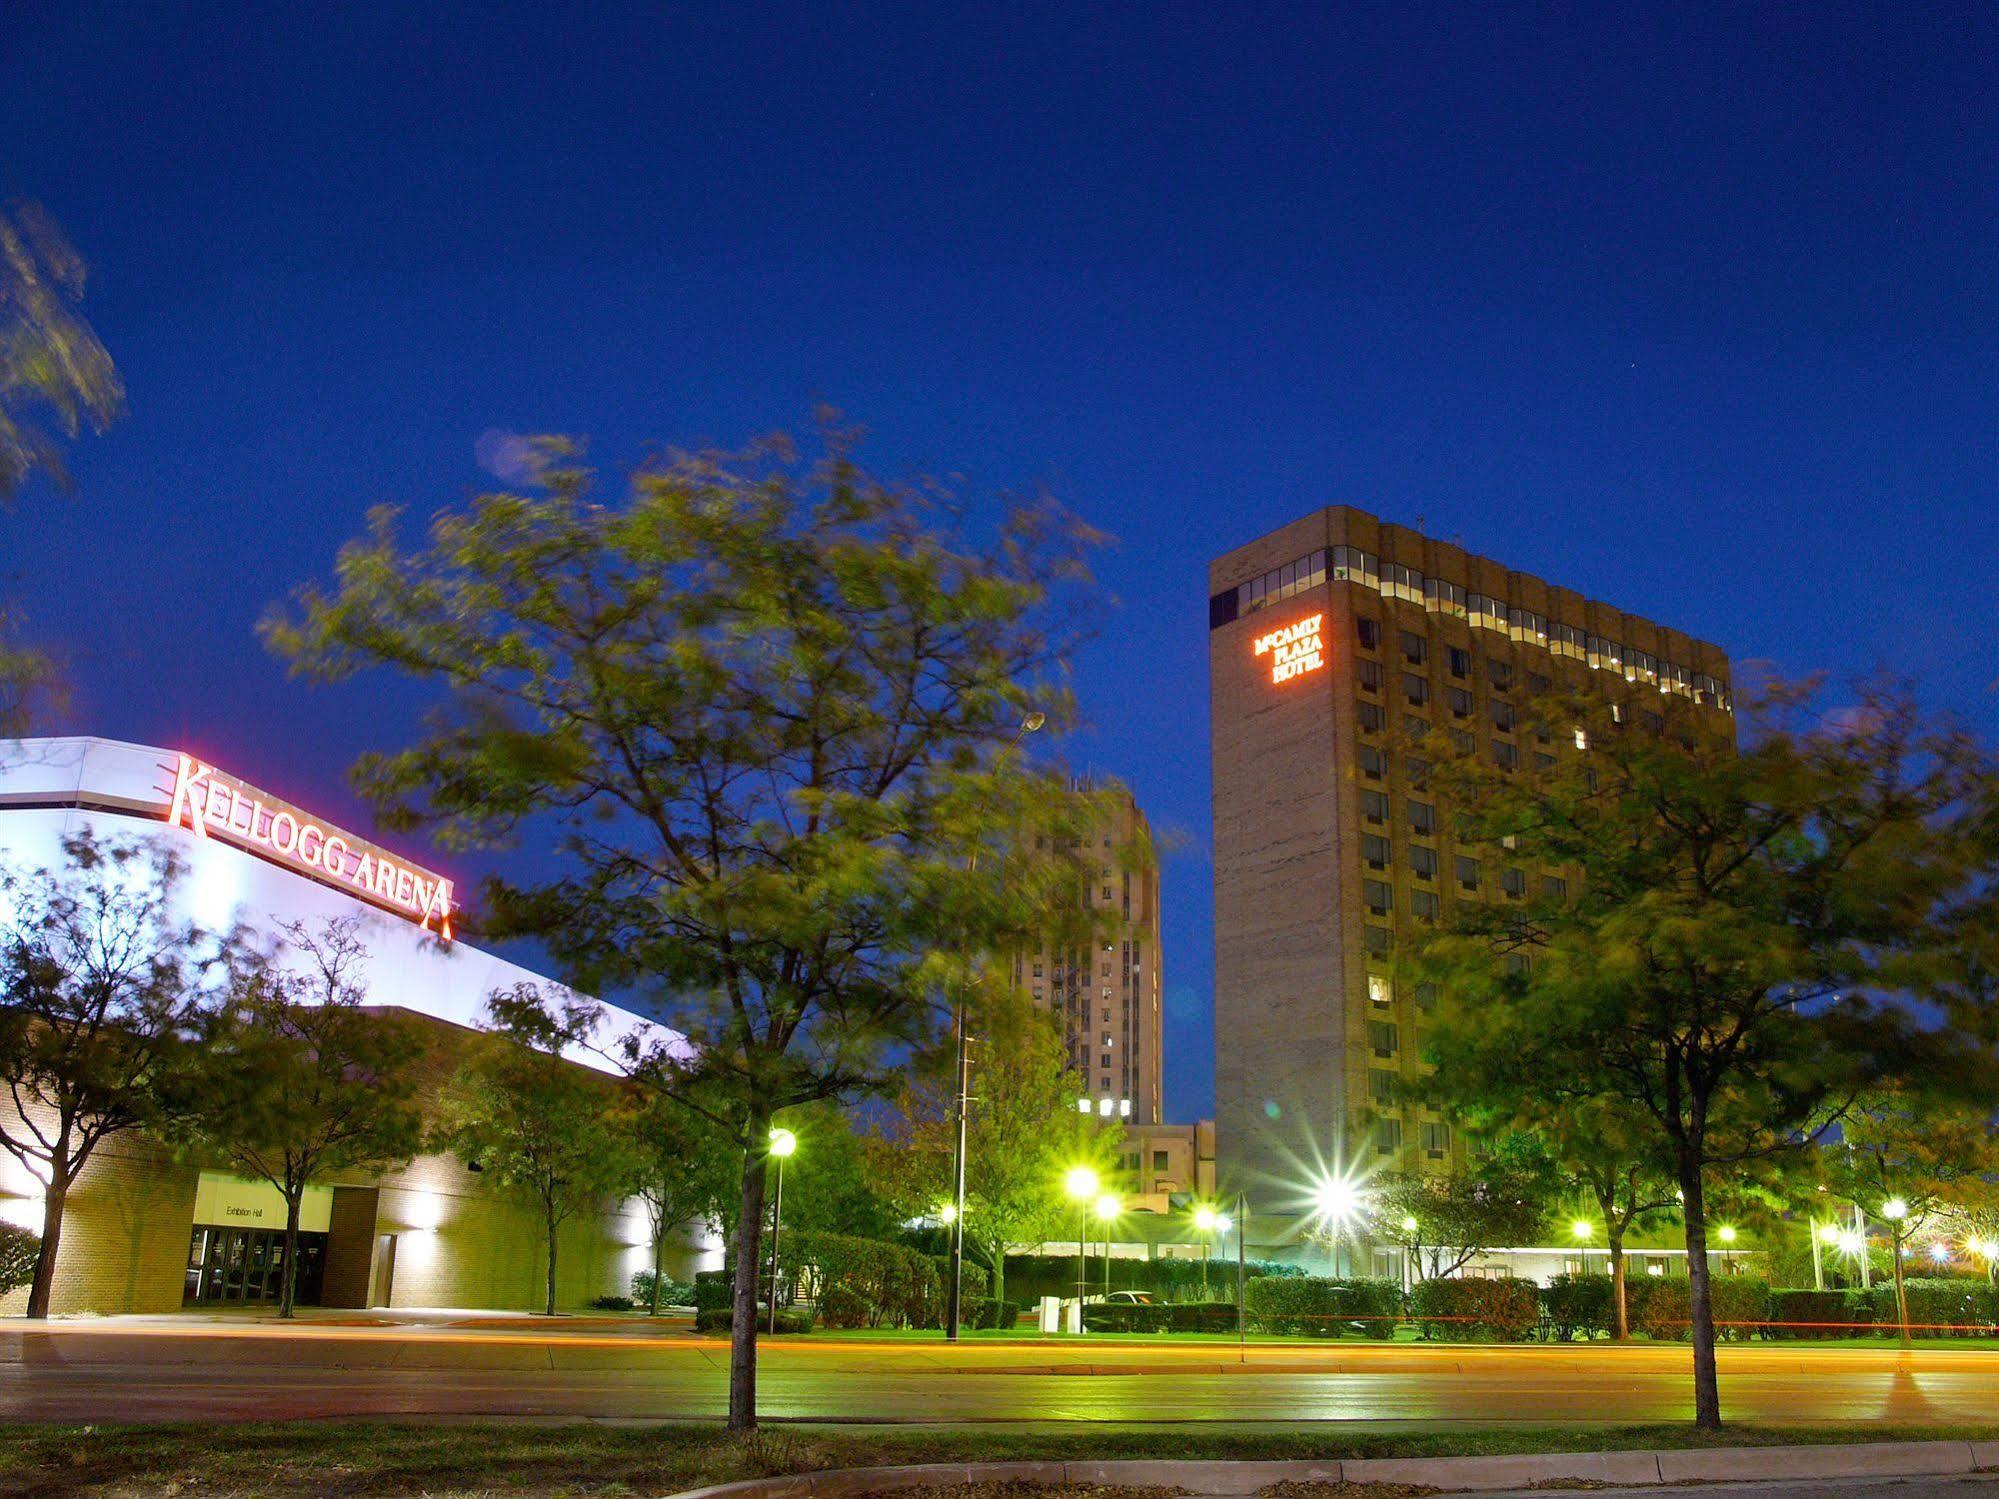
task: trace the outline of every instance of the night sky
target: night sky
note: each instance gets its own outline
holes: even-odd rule
[[[0,584],[73,659],[71,730],[201,750],[256,784],[361,824],[343,767],[404,731],[418,695],[379,678],[333,692],[289,682],[251,636],[263,607],[316,575],[377,502],[428,512],[493,482],[477,460],[483,433],[578,432],[610,471],[664,442],[739,441],[832,403],[871,428],[874,466],[954,471],[980,492],[1044,484],[1121,540],[1101,571],[1121,603],[1078,668],[1093,729],[1068,755],[1130,782],[1156,825],[1184,839],[1165,864],[1168,1107],[1181,1120],[1212,1108],[1205,569],[1208,558],[1329,501],[1355,503],[1795,673],[1913,672],[1930,700],[1999,733],[1993,578],[1999,555],[1999,12],[1907,6],[1477,7],[554,5],[149,6],[11,0],[0,17],[0,196],[42,200],[93,266],[87,311],[128,381],[130,420],[73,450],[74,498],[32,492],[0,521]]]

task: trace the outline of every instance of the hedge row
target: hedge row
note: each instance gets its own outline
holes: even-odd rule
[[[1402,1297],[1398,1284],[1389,1280],[1285,1276],[1272,1276],[1250,1282],[1245,1289],[1245,1308],[1256,1331],[1335,1338],[1351,1330],[1369,1338],[1390,1338],[1400,1314]]]
[[[1166,1332],[1215,1333],[1234,1332],[1238,1324],[1237,1309],[1233,1302],[1176,1302],[1145,1305],[1109,1304],[1086,1304],[1082,1312],[1083,1323],[1087,1331],[1113,1333],[1161,1333]]]
[[[1204,1293],[1202,1261],[1195,1258],[1176,1257],[1151,1259],[1112,1258],[1110,1289],[1144,1291],[1165,1302],[1198,1302],[1233,1298],[1236,1270],[1234,1259],[1215,1257],[1208,1263]],[[1077,1293],[1078,1259],[1075,1254],[1061,1255],[1016,1254],[1006,1256],[1004,1289],[1009,1298],[1030,1306],[1045,1296],[1073,1298]],[[1276,1262],[1249,1261],[1245,1268],[1249,1280],[1273,1276],[1302,1276],[1300,1267]],[[1099,1250],[1088,1258],[1088,1291],[1093,1296],[1105,1291],[1103,1258]]]
[[[1422,1338],[1457,1341],[1521,1341],[1533,1335],[1540,1321],[1540,1292],[1532,1282],[1508,1279],[1436,1279],[1419,1282],[1409,1294],[1409,1315],[1418,1322]]]
[[[811,1331],[815,1320],[813,1311],[808,1308],[780,1308],[775,1329],[777,1334],[797,1334]],[[733,1331],[733,1308],[725,1306],[698,1311],[695,1320],[695,1331],[705,1333],[725,1333]],[[769,1308],[761,1304],[757,1308],[758,1329],[767,1334],[772,1331]]]
[[[1862,1289],[1773,1289],[1757,1280],[1719,1275],[1710,1281],[1718,1339],[1738,1341],[1758,1337],[1775,1340],[1800,1340],[1848,1336],[1871,1328],[1891,1329],[1899,1324],[1892,1281]],[[1999,1291],[1972,1279],[1924,1279],[1905,1281],[1912,1335],[1920,1337],[1987,1335],[1999,1327]],[[1546,1334],[1559,1339],[1609,1332],[1613,1324],[1610,1279],[1600,1276],[1561,1276],[1540,1294]],[[1691,1336],[1691,1288],[1687,1278],[1640,1276],[1627,1282],[1627,1307],[1632,1330],[1657,1340],[1674,1341]]]

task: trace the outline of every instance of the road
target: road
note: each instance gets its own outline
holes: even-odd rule
[[[1688,1419],[1690,1354],[1680,1347],[1578,1345],[1528,1348],[1253,1344],[1242,1367],[1229,1345],[1069,1340],[942,1343],[779,1340],[763,1345],[760,1406],[769,1418],[883,1422],[1632,1422]],[[681,1333],[517,1321],[441,1321],[382,1326],[205,1322],[159,1318],[46,1324],[0,1323],[0,1420],[207,1420],[390,1417],[664,1420],[717,1418],[726,1411],[726,1344]],[[1989,1423],[1999,1409],[1999,1350],[1815,1349],[1808,1345],[1749,1345],[1721,1350],[1722,1399],[1728,1418],[1756,1422],[1868,1421]]]

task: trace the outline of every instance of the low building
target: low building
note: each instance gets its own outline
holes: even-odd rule
[[[434,1098],[473,1044],[487,995],[528,983],[558,989],[545,977],[455,939],[453,881],[184,753],[89,737],[0,742],[0,861],[17,872],[62,868],[64,838],[85,830],[100,839],[164,839],[186,862],[175,914],[216,930],[238,921],[267,936],[285,922],[353,918],[366,953],[363,982],[371,1008],[411,1015],[425,1037]],[[68,1195],[52,1300],[54,1313],[165,1312],[182,1306],[273,1300],[285,1216],[282,1196],[271,1186],[179,1161],[156,1141],[126,1132],[99,1146]],[[339,1175],[307,1190],[299,1265],[302,1301],[337,1307],[536,1309],[543,1304],[544,1235],[530,1206],[469,1162],[427,1153],[397,1171]],[[650,1232],[641,1202],[606,1198],[596,1212],[572,1218],[559,1238],[557,1300],[568,1308],[628,1291],[633,1273],[651,1266]],[[0,1217],[40,1230],[43,1186],[11,1156],[0,1156]],[[718,1262],[714,1248],[676,1241],[669,1253],[668,1272],[684,1275]],[[640,1017],[607,1007],[601,1027],[605,1043],[637,1027],[672,1036]],[[603,1058],[579,1047],[568,1064],[608,1072]],[[25,1291],[0,1300],[0,1313],[20,1311]]]

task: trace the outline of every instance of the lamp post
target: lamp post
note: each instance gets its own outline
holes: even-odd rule
[[[1239,1353],[1239,1363],[1246,1363],[1246,1236],[1249,1214],[1245,1193],[1237,1192],[1234,1219],[1237,1253],[1237,1298]]]
[[[948,1342],[958,1341],[961,1322],[963,1250],[963,1218],[966,1192],[968,1111],[969,1107],[969,1051],[968,1018],[962,994],[955,1007],[954,1026],[956,1037],[957,1068],[953,1211],[950,1222],[949,1277],[947,1289],[946,1336]],[[1045,715],[1039,712],[1026,713],[1012,740],[996,757],[995,770],[1002,768],[1007,756],[1018,746],[1023,736],[1039,730],[1045,724]],[[977,851],[969,856],[968,873],[977,869]]]
[[[1078,1205],[1079,1218],[1078,1293],[1078,1329],[1081,1327],[1081,1309],[1087,1294],[1086,1277],[1086,1261],[1089,1205],[1098,1194],[1100,1183],[1096,1171],[1086,1166],[1071,1168],[1064,1178],[1065,1194]]]
[[[1738,1235],[1736,1228],[1731,1225],[1721,1225],[1717,1231],[1717,1236],[1723,1247],[1723,1256],[1725,1272],[1733,1274],[1734,1264],[1732,1257],[1732,1247],[1736,1242]]]
[[[1402,1289],[1405,1296],[1411,1292],[1414,1274],[1418,1268],[1415,1263],[1420,1247],[1418,1242],[1419,1226],[1417,1218],[1412,1214],[1405,1214],[1399,1222],[1404,1240],[1404,1251],[1402,1281]]]
[[[1214,1212],[1211,1207],[1204,1205],[1196,1209],[1193,1220],[1197,1232],[1201,1235],[1202,1259],[1202,1299],[1205,1303],[1209,1298],[1208,1264],[1211,1241],[1218,1224],[1226,1221]]]
[[[1341,1271],[1339,1258],[1348,1224],[1359,1212],[1361,1205],[1360,1195],[1354,1183],[1343,1177],[1323,1179],[1315,1189],[1314,1200],[1317,1217],[1331,1228],[1334,1248],[1334,1272],[1337,1277]]]
[[[1096,1217],[1103,1226],[1104,1240],[1104,1291],[1107,1304],[1111,1289],[1112,1263],[1112,1245],[1111,1238],[1112,1226],[1121,1212],[1121,1201],[1115,1194],[1105,1193],[1096,1198],[1093,1208]]]
[[[1881,1214],[1889,1223],[1891,1238],[1891,1257],[1901,1342],[1906,1346],[1910,1340],[1910,1330],[1905,1291],[1905,1270],[1903,1260],[1903,1244],[1909,1213],[1908,1205],[1904,1199],[1898,1196],[1889,1198],[1882,1206]]]
[[[774,1335],[777,1331],[779,1296],[779,1249],[784,1161],[796,1151],[796,1135],[788,1129],[777,1127],[770,1130],[767,1153],[776,1163],[776,1178],[773,1205],[769,1331]]]
[[[1824,1279],[1823,1254],[1826,1247],[1836,1247],[1841,1234],[1835,1222],[1815,1224],[1812,1236],[1812,1249],[1815,1289],[1822,1292],[1825,1288]]]
[[[1582,1268],[1581,1272],[1585,1277],[1588,1273],[1588,1248],[1594,1232],[1594,1225],[1588,1219],[1576,1218],[1570,1225],[1572,1237],[1578,1242]]]

